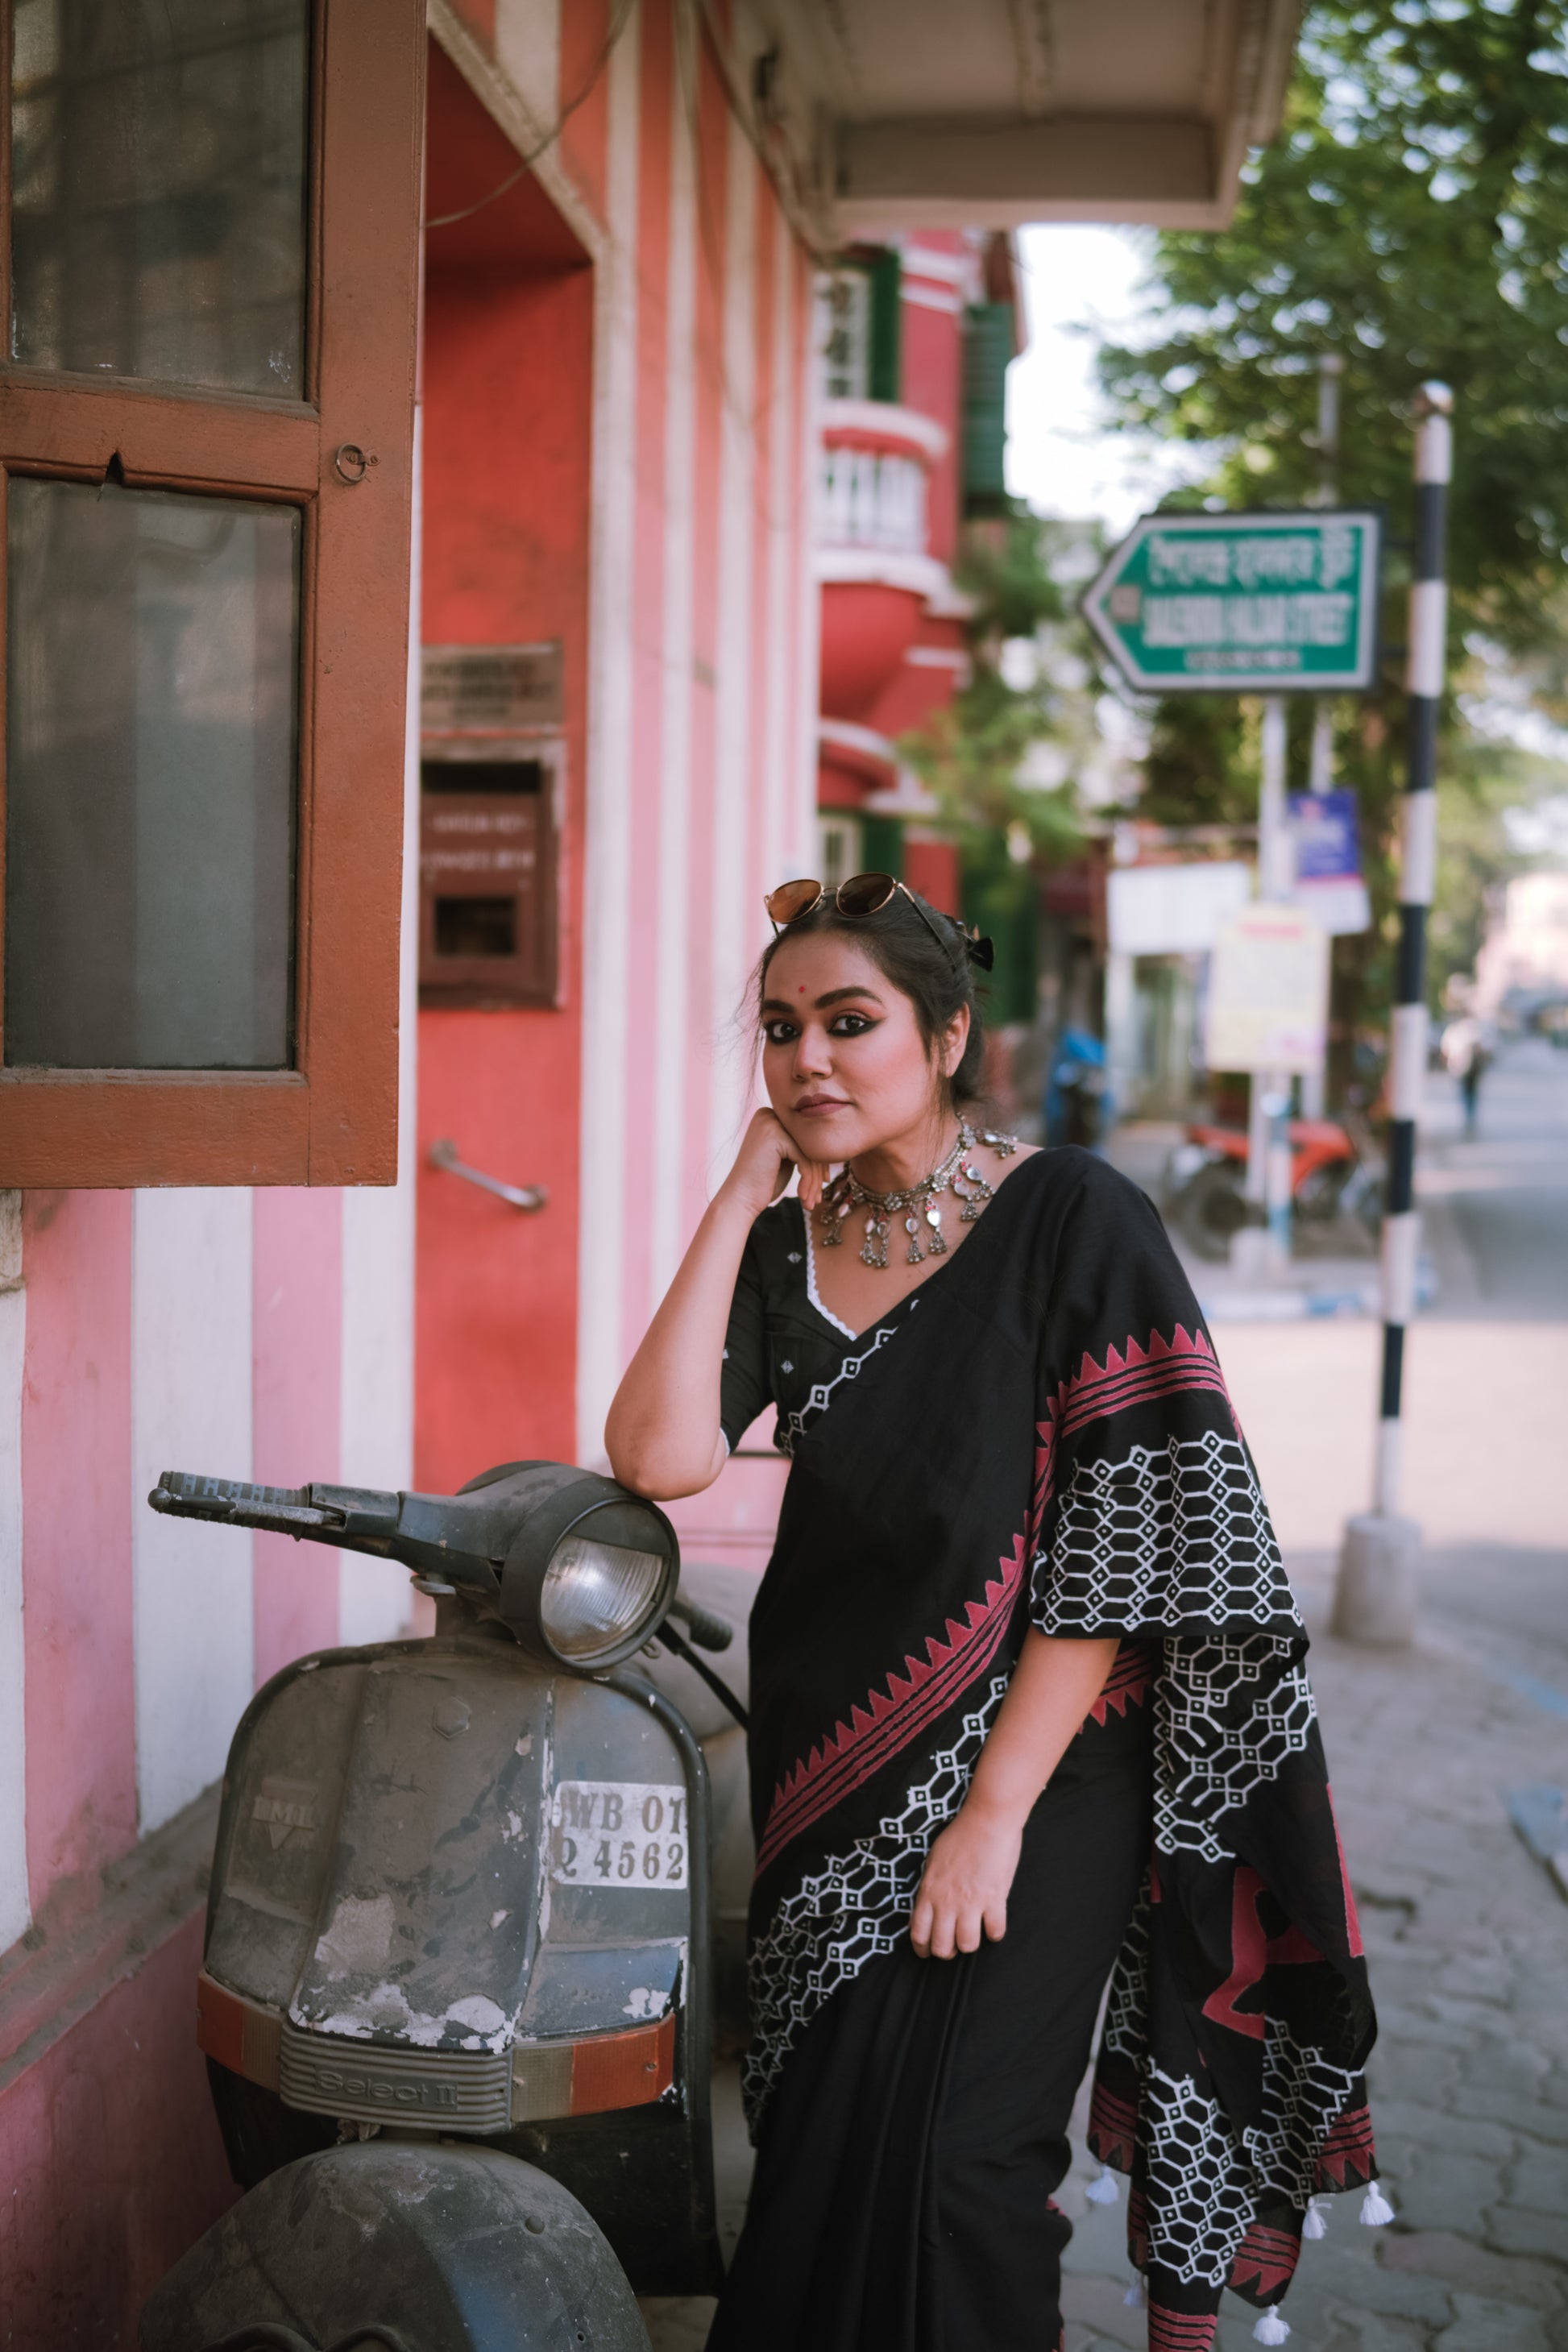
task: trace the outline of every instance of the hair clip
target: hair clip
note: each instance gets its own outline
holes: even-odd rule
[[[993,971],[994,963],[994,950],[992,939],[976,931],[965,934],[965,947],[970,961],[988,973]]]

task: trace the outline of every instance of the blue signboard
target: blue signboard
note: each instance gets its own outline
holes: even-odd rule
[[[1311,913],[1325,930],[1333,933],[1361,932],[1369,926],[1370,908],[1361,868],[1357,797],[1353,790],[1341,788],[1321,794],[1302,793],[1289,795],[1289,823],[1295,853],[1295,898]]]

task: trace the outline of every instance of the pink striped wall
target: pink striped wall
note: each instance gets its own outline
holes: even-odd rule
[[[295,1486],[315,1478],[408,1483],[409,1443],[384,1356],[414,1346],[409,1229],[340,1193],[270,1191],[214,1216],[212,1195],[167,1196],[142,1224],[132,1193],[37,1194],[26,1203],[20,1443],[22,1612],[0,1632],[0,1706],[16,1690],[26,1727],[24,1787],[0,1789],[0,2342],[11,2352],[131,2343],[140,2297],[230,2194],[191,2033],[191,1979],[200,1938],[195,1878],[156,1927],[55,1979],[55,1957],[93,1947],[95,1906],[133,1886],[221,1770],[226,1728],[247,1692],[298,1654],[338,1640],[357,1569],[275,1537],[182,1549],[145,1511],[146,1460]],[[668,0],[638,0],[592,95],[538,167],[539,183],[590,255],[595,274],[593,531],[625,573],[608,581],[597,552],[590,625],[581,991],[559,1016],[574,1036],[583,1155],[574,1328],[579,1458],[599,1455],[604,1405],[724,1163],[748,1083],[731,1033],[743,971],[763,939],[762,890],[811,850],[816,627],[810,577],[808,359],[811,269],[731,112],[698,14]],[[541,9],[467,0],[460,18],[437,5],[438,37],[509,139],[520,120],[498,58]],[[557,92],[575,89],[605,39],[607,0],[561,9]],[[407,1597],[395,1578],[353,1585],[353,1639],[395,1631]],[[183,1403],[210,1387],[226,1459],[195,1459]],[[499,1301],[524,1346],[547,1357],[553,1340],[528,1297]],[[184,1699],[199,1677],[217,1696],[186,1731]],[[357,1401],[384,1387],[393,1403],[378,1419]],[[684,908],[670,953],[669,888]],[[729,1530],[743,1551],[755,1509]],[[714,1529],[736,1517],[721,1495]]]
[[[130,1523],[132,1196],[121,1192],[52,1192],[29,1195],[25,1213],[24,1267],[28,1309],[22,1406],[23,1577],[26,1676],[27,1879],[35,1916],[61,1881],[84,1878],[127,1851],[137,1836]]]

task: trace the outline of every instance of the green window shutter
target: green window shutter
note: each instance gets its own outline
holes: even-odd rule
[[[868,267],[870,282],[869,396],[874,400],[898,403],[901,394],[901,260],[896,249],[885,248],[879,251]]]
[[[1005,509],[1006,495],[1005,473],[1006,369],[1015,353],[1013,311],[1008,304],[984,304],[966,310],[963,363],[963,508],[966,515],[995,514]]]

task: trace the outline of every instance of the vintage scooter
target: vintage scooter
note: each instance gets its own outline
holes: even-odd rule
[[[685,1639],[722,1649],[731,1629],[679,1594],[679,1547],[665,1514],[607,1479],[558,1464],[518,1463],[489,1470],[451,1497],[321,1486],[282,1490],[167,1472],[148,1499],[160,1513],[272,1531],[404,1562],[437,1604],[435,1636],[309,1655],[272,1677],[239,1721],[226,1771],[198,1991],[198,2031],[231,2168],[246,2194],[176,2264],[144,2307],[142,2352],[647,2352],[636,2294],[710,2294],[719,2284],[709,2105],[711,2007],[710,1790],[703,1753],[685,1714],[635,1660],[657,1633],[743,1722],[743,1710]]]

